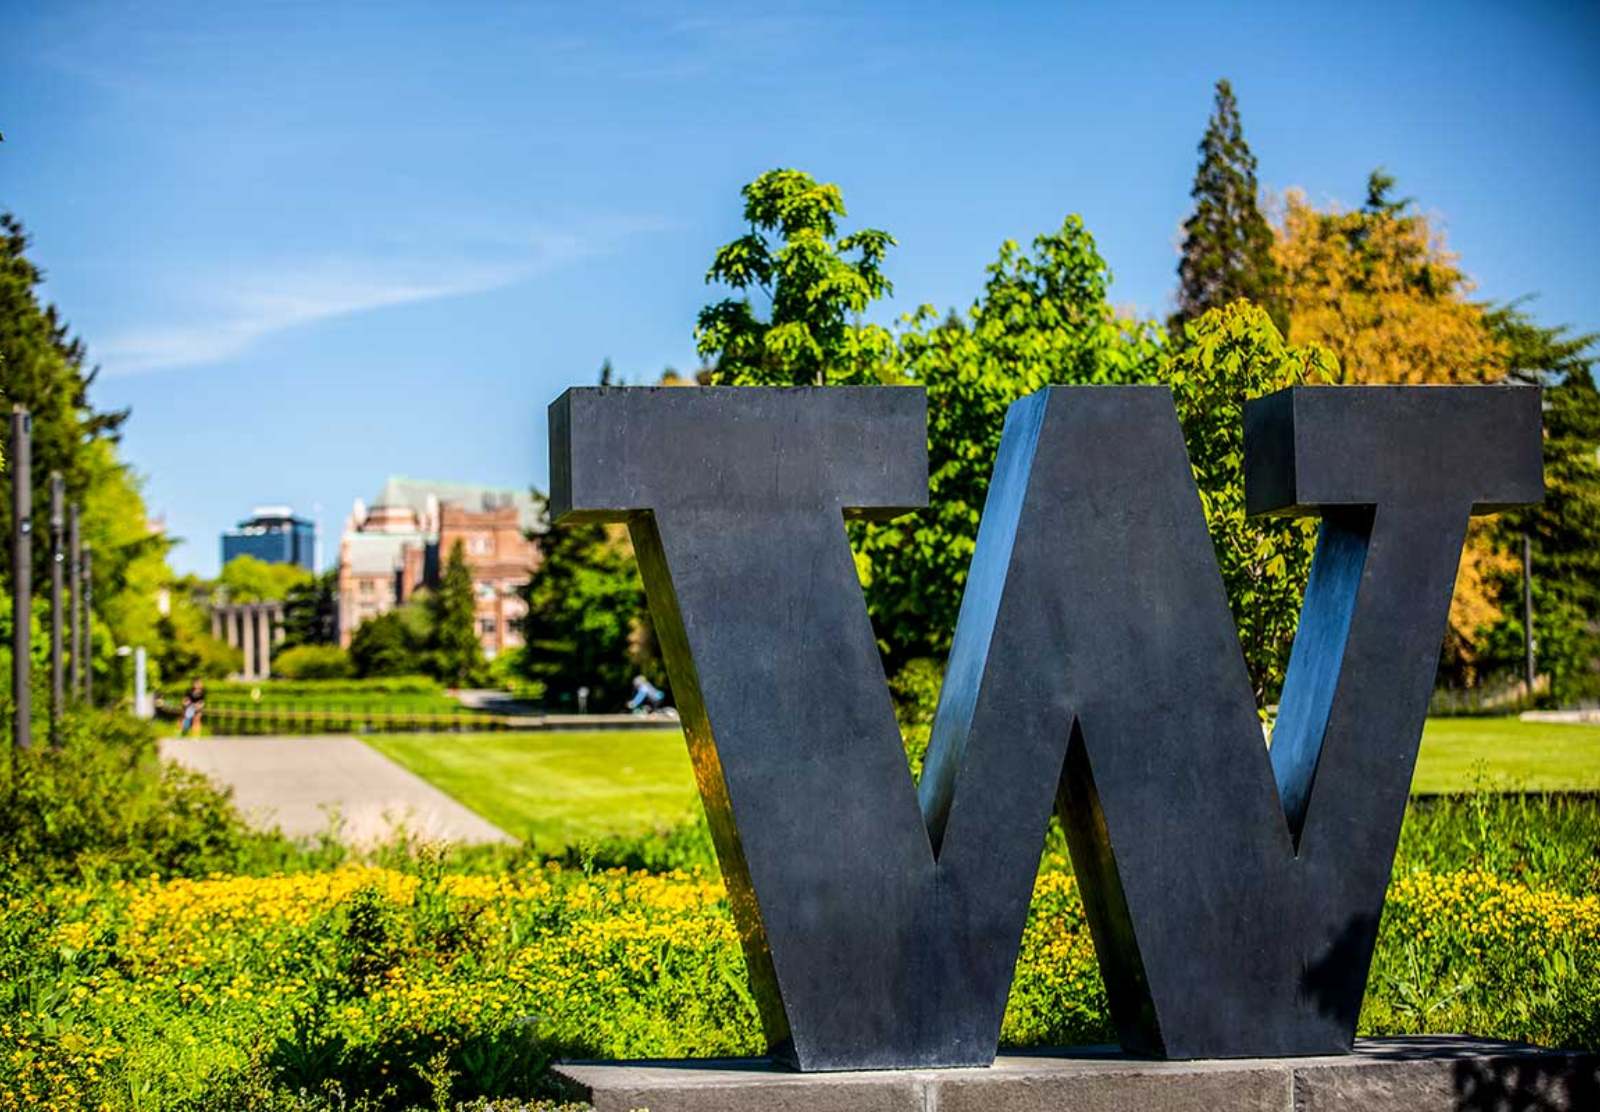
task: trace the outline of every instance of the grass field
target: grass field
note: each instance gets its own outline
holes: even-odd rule
[[[532,837],[537,847],[550,850],[611,834],[637,834],[683,822],[700,806],[682,734],[672,729],[598,732],[560,732],[442,735],[378,735],[366,737],[368,743],[515,836]]]
[[[610,834],[636,834],[678,822],[696,811],[698,802],[685,747],[677,731],[640,731],[458,735],[388,735],[367,737],[369,743],[512,834],[533,837],[537,846],[548,850]],[[1450,718],[1429,720],[1413,788],[1418,794],[1470,790],[1477,785],[1496,790],[1600,790],[1600,727],[1520,722],[1515,719]]]
[[[1434,718],[1428,722],[1413,784],[1413,793],[1434,793],[1470,790],[1479,784],[1493,790],[1565,791],[1600,791],[1600,726],[1526,722],[1513,718]]]

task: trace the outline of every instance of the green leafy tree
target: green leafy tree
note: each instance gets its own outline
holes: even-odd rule
[[[1180,261],[1177,311],[1169,325],[1175,331],[1210,309],[1223,307],[1242,297],[1265,309],[1282,335],[1288,332],[1288,314],[1273,253],[1274,233],[1259,208],[1255,158],[1243,136],[1237,103],[1228,80],[1217,81],[1214,108],[1199,148],[1201,157],[1191,192],[1196,208],[1186,221]]]
[[[248,554],[234,557],[222,569],[216,585],[225,593],[228,601],[237,603],[276,602],[285,600],[292,589],[311,584],[315,578],[313,574],[299,565],[264,561]]]
[[[211,635],[205,613],[186,594],[174,591],[169,613],[158,618],[158,634],[152,656],[156,682],[170,686],[196,679],[222,679],[241,671],[243,667],[242,651]]]
[[[354,673],[361,678],[385,677],[422,674],[430,670],[429,637],[426,620],[419,621],[421,606],[406,606],[377,615],[361,623],[353,632],[348,652]]]
[[[892,373],[894,341],[887,328],[861,322],[860,316],[873,301],[891,292],[891,284],[880,268],[893,239],[887,232],[868,228],[841,237],[837,221],[847,214],[838,186],[820,183],[799,170],[779,169],[763,174],[741,190],[749,232],[718,250],[706,278],[745,294],[709,305],[700,312],[695,336],[699,353],[713,364],[715,384],[776,386],[874,383]],[[768,314],[763,320],[748,296],[758,291],[767,301]]]
[[[284,596],[284,648],[333,644],[338,640],[337,617],[337,570],[330,570],[306,581],[290,586]]]
[[[964,318],[954,313],[941,318],[927,305],[909,319],[899,344],[905,378],[928,391],[929,508],[885,523],[856,523],[852,528],[862,560],[868,605],[891,674],[916,658],[941,659],[948,651],[1008,406],[1018,399],[1049,384],[1127,383],[1154,380],[1163,344],[1160,329],[1118,317],[1106,299],[1111,275],[1082,219],[1073,215],[1055,232],[1036,237],[1029,252],[1008,240],[989,269],[986,287]]]
[[[1286,671],[1318,529],[1315,518],[1246,517],[1243,475],[1244,402],[1292,385],[1335,382],[1338,370],[1332,356],[1320,347],[1289,347],[1263,308],[1241,301],[1206,313],[1185,327],[1184,342],[1168,359],[1160,376],[1171,386],[1191,465],[1259,706],[1276,699]]]
[[[442,681],[457,686],[467,686],[484,673],[484,659],[477,629],[474,584],[471,571],[467,563],[463,543],[457,539],[448,556],[437,591],[432,595],[430,606],[433,619],[433,643],[434,674]]]
[[[1541,505],[1507,513],[1498,520],[1497,535],[1503,547],[1518,551],[1524,533],[1532,539],[1534,621],[1539,671],[1550,678],[1551,697],[1562,702],[1600,694],[1600,506],[1600,395],[1594,376],[1596,334],[1572,335],[1567,327],[1542,327],[1515,303],[1488,312],[1488,323],[1508,350],[1511,378],[1545,387],[1544,438],[1545,499]],[[1501,581],[1502,616],[1488,635],[1487,665],[1517,675],[1522,667],[1523,637],[1520,567]]]
[[[659,686],[666,680],[658,657],[643,589],[625,527],[619,525],[571,524],[553,526],[541,539],[543,558],[538,572],[524,590],[528,610],[524,622],[525,646],[519,660],[523,676],[544,688],[547,701],[567,709],[576,705],[578,687],[588,687],[590,709],[620,709],[630,694],[632,676],[643,673]]]
[[[82,506],[81,534],[94,551],[94,613],[89,616],[94,666],[101,691],[112,678],[113,649],[118,643],[154,647],[163,630],[156,604],[157,591],[172,580],[164,560],[171,543],[149,527],[138,479],[117,456],[117,440],[128,411],[99,411],[88,397],[97,372],[88,365],[86,345],[72,334],[56,309],[38,297],[43,274],[27,256],[28,240],[21,223],[11,214],[0,214],[0,390],[7,405],[20,404],[29,410],[33,418],[34,580],[37,585],[49,582],[49,477],[52,470],[62,473],[67,499]],[[9,497],[0,499],[0,535],[10,536],[12,511]],[[0,586],[8,591],[11,572],[9,561],[0,561]]]

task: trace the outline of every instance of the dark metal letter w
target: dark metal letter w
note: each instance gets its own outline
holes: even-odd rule
[[[1321,513],[1322,529],[1270,755],[1263,747],[1246,671],[1169,392],[1163,388],[1050,388],[1012,406],[993,476],[921,785],[913,789],[843,523],[844,515],[892,516],[926,504],[925,398],[918,389],[572,389],[551,406],[552,510],[557,519],[628,521],[772,1049],[804,1070],[979,1065],[992,1061],[1049,812],[1059,808],[1124,1048],[1169,1057],[1310,1054],[1350,1048],[1469,514],[1537,500],[1541,493],[1539,392],[1527,388],[1296,388],[1250,404],[1247,414],[1247,491],[1252,512]]]

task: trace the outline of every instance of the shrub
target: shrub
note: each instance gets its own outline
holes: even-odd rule
[[[413,674],[370,678],[316,679],[256,681],[223,681],[206,684],[207,696],[230,698],[249,697],[259,692],[263,698],[306,698],[331,699],[343,696],[358,697],[385,695],[420,695],[443,696],[444,690],[439,682],[427,676]],[[163,694],[181,700],[184,687],[174,687]]]
[[[401,610],[392,610],[364,621],[353,633],[349,653],[356,674],[364,678],[408,675],[424,671],[428,663],[428,639],[420,635]]]
[[[353,676],[353,666],[349,656],[344,650],[335,645],[307,644],[286,649],[273,659],[273,674],[289,680],[341,680]]]
[[[296,1107],[243,1101],[237,1094],[253,1088],[276,1097],[337,1091],[354,1107],[400,1108],[537,1093],[551,1056],[702,1056],[758,1053],[762,1040],[731,911],[721,885],[703,871],[648,873],[526,865],[494,874],[458,875],[427,855],[286,876],[135,879],[0,894],[0,1009],[22,1054],[0,1057],[0,1109],[25,1081],[66,1107]],[[1455,1031],[1565,1045],[1596,1046],[1600,975],[1600,899],[1518,882],[1474,867],[1433,872],[1402,860],[1392,885],[1362,1019],[1362,1033]],[[1080,895],[1064,856],[1051,851],[1037,879],[1002,1030],[1008,1047],[1104,1042],[1114,1037]]]
[[[281,867],[295,854],[294,846],[275,836],[252,833],[243,823],[227,794],[197,774],[159,760],[149,726],[117,714],[75,713],[63,720],[63,744],[59,750],[40,743],[0,764],[0,872],[16,879],[33,880],[197,875],[260,865]]]
[[[933,722],[941,691],[943,669],[938,661],[928,658],[916,658],[907,662],[889,682],[896,705],[897,717],[902,724],[929,725]]]

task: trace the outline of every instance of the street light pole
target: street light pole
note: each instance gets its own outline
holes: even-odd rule
[[[1527,695],[1532,699],[1537,669],[1536,648],[1533,625],[1531,539],[1528,533],[1523,534],[1523,613],[1525,661],[1525,679]]]
[[[31,657],[32,561],[31,418],[28,410],[19,405],[13,407],[11,418],[11,457],[13,529],[12,574],[13,596],[12,602],[13,648],[12,692],[13,696],[13,742],[16,750],[25,750],[31,746],[31,690],[30,669]]]
[[[72,699],[76,700],[82,692],[81,571],[82,560],[79,507],[74,503],[69,509],[68,524],[68,573],[70,581],[70,686]]]
[[[61,719],[64,707],[63,634],[64,617],[63,590],[64,556],[63,551],[64,507],[64,484],[60,471],[53,471],[50,477],[51,501],[51,744],[61,746]]]
[[[94,704],[93,685],[92,632],[92,601],[93,597],[92,552],[89,544],[84,544],[82,548],[83,562],[83,571],[82,575],[83,589],[84,642],[86,655],[85,665],[83,671],[83,693],[85,705],[91,709]]]

